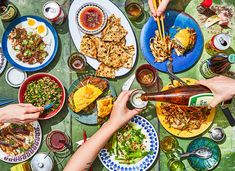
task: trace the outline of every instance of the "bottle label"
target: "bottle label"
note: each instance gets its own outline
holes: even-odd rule
[[[15,8],[14,9],[14,5],[13,7],[10,3],[10,6],[9,4],[6,10],[2,15],[1,13],[1,19],[4,21],[10,21],[11,20],[16,16],[17,12]]]
[[[207,61],[202,62],[200,69],[200,71],[203,77],[207,78],[211,78],[215,76],[216,76],[216,74],[212,72],[209,66],[209,60],[205,60]]]
[[[190,97],[189,101],[188,106],[208,106],[212,100],[213,98],[213,94],[211,93],[204,93],[196,95]]]

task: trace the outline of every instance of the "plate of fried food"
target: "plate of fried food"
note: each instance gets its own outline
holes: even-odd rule
[[[0,125],[0,160],[1,160],[8,163],[19,163],[29,159],[31,157],[36,153],[40,146],[42,138],[42,133],[40,125],[38,121],[35,121],[35,122],[23,124],[7,123]]]
[[[20,69],[24,71],[36,71],[42,69],[51,63],[55,56],[58,48],[58,38],[56,30],[53,27],[48,21],[40,17],[36,16],[23,16],[18,18],[9,24],[9,25],[5,31],[2,38],[2,42],[3,52],[8,61],[15,67]]]
[[[32,75],[25,80],[21,86],[18,92],[18,101],[21,103],[29,103],[34,105],[35,106],[40,107],[44,107],[47,105],[53,104],[53,106],[52,107],[41,112],[39,119],[40,120],[50,119],[51,118],[59,113],[63,107],[65,100],[65,90],[61,81],[56,77],[48,73],[38,73]]]
[[[93,76],[95,75],[88,74],[87,75],[83,75],[73,82],[69,89],[69,95],[68,102],[70,114],[77,120],[82,123],[92,125],[97,124],[101,125],[107,120],[109,115],[112,111],[113,103],[116,97],[116,93],[114,88],[109,82],[107,79],[100,78]]]
[[[144,26],[141,32],[140,40],[141,48],[143,54],[148,63],[157,69],[163,72],[167,72],[167,64],[168,60],[172,61],[173,67],[173,72],[178,73],[186,70],[192,67],[198,60],[201,56],[203,50],[204,42],[203,35],[199,25],[197,23],[191,16],[183,12],[179,12],[174,10],[168,10],[165,13],[164,25],[163,23],[159,28],[157,23],[152,16]],[[160,29],[164,26],[164,30]],[[166,33],[163,35],[163,31]]]
[[[110,1],[104,0],[95,1],[97,0],[91,0],[88,2],[85,0],[74,0],[70,8],[69,13],[69,25],[70,33],[72,37],[74,43],[79,51],[86,56],[88,64],[96,70],[96,76],[108,78],[113,78],[127,74],[131,70],[135,63],[137,56],[137,44],[135,36],[133,31],[128,21],[125,16],[118,7]]]
[[[168,104],[170,103],[157,102],[156,104],[156,108],[157,116],[159,120],[162,125],[167,131],[175,136],[182,138],[191,138],[199,135],[206,131],[211,125],[213,122],[216,112],[215,108],[209,109],[207,108],[209,107],[191,107],[180,105]],[[178,82],[174,80],[174,85],[170,84],[167,85],[163,87],[162,91],[175,87],[182,85]],[[180,78],[184,81],[189,85],[191,85],[196,84],[197,80],[189,78]]]

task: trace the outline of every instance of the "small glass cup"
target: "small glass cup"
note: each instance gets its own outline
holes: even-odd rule
[[[129,19],[131,20],[134,26],[138,28],[142,28],[143,26],[146,22],[149,17],[149,15],[144,9],[144,2],[141,0],[126,0],[125,3],[125,10]]]
[[[148,64],[142,64],[136,71],[136,77],[137,81],[145,92],[159,92],[162,88],[162,81],[160,77],[158,75],[157,70],[150,65]]]
[[[81,53],[79,52],[74,52],[76,53],[72,53],[68,59],[68,61],[67,62],[70,69],[78,73],[83,72],[84,72],[85,69],[87,65],[86,57]]]
[[[171,171],[185,171],[186,170],[185,167],[184,163],[181,161],[177,159],[173,158],[169,160],[167,166],[168,164],[168,169]]]

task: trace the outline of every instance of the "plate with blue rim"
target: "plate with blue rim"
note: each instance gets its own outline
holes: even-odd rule
[[[40,70],[44,68],[50,64],[55,57],[56,54],[58,49],[58,36],[56,31],[52,25],[46,20],[40,17],[31,15],[27,15],[29,16],[23,16],[16,19],[11,22],[6,29],[3,35],[2,40],[2,44],[3,52],[7,60],[15,67],[24,71],[26,71],[31,72]],[[47,47],[48,54],[42,63],[29,64],[21,61],[16,57],[16,52],[14,51],[10,42],[8,39],[8,37],[11,32],[15,27],[19,27],[26,28],[27,18],[32,18],[36,20],[38,22],[44,23],[46,25],[48,33],[45,37],[43,37],[44,42],[47,44],[46,49]]]
[[[149,169],[155,161],[158,155],[159,151],[159,139],[154,127],[153,126],[150,122],[143,117],[139,115],[134,116],[129,123],[134,124],[138,128],[142,128],[141,132],[146,136],[145,142],[146,140],[146,145],[147,151],[151,151],[149,154],[137,162],[133,164],[122,164],[115,160],[115,156],[110,154],[105,147],[100,152],[98,157],[102,163],[108,170],[113,171],[145,171]]]
[[[87,111],[81,111],[77,113],[73,111],[70,107],[68,107],[69,111],[69,112],[72,116],[73,117],[78,121],[84,124],[91,125],[96,125],[98,123],[97,119],[98,115],[97,114],[97,109],[95,105],[91,110]],[[115,89],[112,85],[107,79],[101,78],[102,79],[106,81],[108,81],[108,86],[101,96],[99,98],[110,96],[116,98],[117,96]],[[86,74],[79,76],[78,79],[73,82],[70,87],[68,91],[69,96],[77,87],[79,83],[87,77],[90,76],[95,76],[92,74]]]
[[[191,16],[183,12],[179,12],[174,10],[167,10],[165,13],[165,18],[164,22],[166,35],[170,35],[171,40],[177,32],[181,29],[187,28],[191,28],[195,30],[197,36],[195,44],[193,48],[185,53],[183,56],[177,56],[177,55],[174,50],[172,50],[173,66],[173,72],[175,73],[179,73],[187,70],[191,68],[198,61],[202,54],[204,45],[204,40],[202,32],[199,25],[198,24]],[[150,17],[146,24],[144,26],[141,32],[140,39],[140,43],[142,52],[144,57],[148,63],[158,70],[162,72],[167,72],[167,64],[168,60],[167,60],[163,62],[155,62],[155,58],[152,54],[150,47],[150,40],[155,36],[155,32],[158,28],[157,24],[154,19],[153,17]]]
[[[196,170],[211,170],[215,168],[219,163],[221,156],[221,152],[219,147],[218,144],[211,139],[206,137],[199,137],[191,142],[188,147],[187,150],[187,152],[191,152],[197,149],[202,148],[207,148],[212,152],[212,156],[211,157],[206,159],[197,157],[195,156],[188,157],[188,161],[192,168],[193,168]]]

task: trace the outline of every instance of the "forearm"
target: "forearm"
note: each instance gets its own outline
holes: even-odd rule
[[[91,164],[96,158],[99,152],[104,146],[116,130],[116,128],[112,127],[112,123],[110,122],[108,122],[100,128],[90,139],[79,148],[71,158],[67,164],[64,170],[65,171],[81,171],[88,170],[91,165]]]

